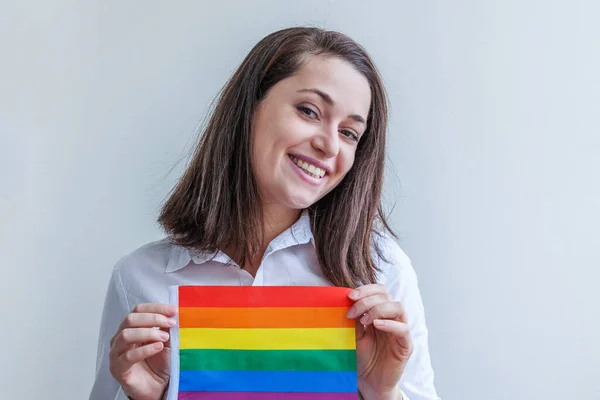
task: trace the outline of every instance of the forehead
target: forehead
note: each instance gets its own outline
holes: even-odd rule
[[[322,56],[311,56],[296,73],[285,80],[288,88],[294,91],[310,88],[321,90],[330,96],[339,110],[349,114],[358,114],[367,119],[371,100],[371,92],[368,80],[348,62],[339,58]]]

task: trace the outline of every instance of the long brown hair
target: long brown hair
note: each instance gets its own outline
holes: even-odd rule
[[[221,91],[189,165],[162,208],[158,221],[176,244],[201,251],[214,251],[235,245],[241,255],[241,265],[260,251],[263,244],[263,213],[258,188],[252,170],[252,117],[256,107],[273,85],[297,72],[309,56],[331,56],[341,58],[349,63],[368,80],[371,90],[371,102],[366,130],[357,146],[354,165],[337,187],[309,208],[317,255],[324,275],[333,285],[352,287],[375,282],[378,270],[373,259],[375,251],[379,257],[384,257],[373,236],[387,230],[393,235],[381,207],[381,195],[383,180],[387,123],[387,98],[379,73],[366,51],[349,37],[341,33],[309,27],[295,27],[281,30],[270,34],[261,40],[250,52]]]

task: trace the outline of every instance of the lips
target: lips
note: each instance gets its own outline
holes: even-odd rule
[[[316,179],[322,179],[325,175],[327,173],[325,169],[320,168],[320,167],[308,162],[301,159],[290,154],[289,157],[303,172],[312,177]]]

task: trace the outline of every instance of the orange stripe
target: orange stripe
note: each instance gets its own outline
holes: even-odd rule
[[[347,307],[284,307],[262,308],[257,307],[249,308],[232,308],[216,307],[212,308],[196,307],[179,307],[179,326],[183,328],[331,328],[354,327],[355,321],[346,317]]]

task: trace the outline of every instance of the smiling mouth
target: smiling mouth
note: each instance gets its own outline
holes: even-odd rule
[[[303,172],[312,177],[316,179],[322,179],[326,175],[326,171],[307,162],[299,159],[289,154],[289,157]]]

